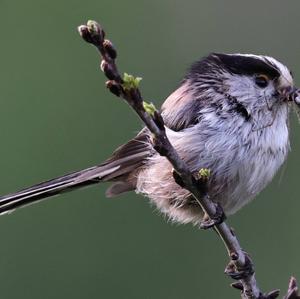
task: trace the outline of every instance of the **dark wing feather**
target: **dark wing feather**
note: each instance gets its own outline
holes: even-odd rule
[[[144,128],[136,137],[120,147],[114,152],[111,158],[104,162],[104,166],[105,164],[111,165],[115,161],[121,161],[121,166],[119,170],[106,177],[106,180],[115,181],[111,186],[107,189],[106,194],[107,197],[113,197],[118,195],[124,192],[130,191],[135,189],[136,185],[136,177],[139,170],[144,164],[147,159],[154,153],[151,143],[149,139],[149,133],[148,129]]]
[[[101,164],[102,166],[109,165],[120,165],[120,169],[109,175],[106,176],[105,181],[116,180],[121,179],[131,174],[131,172],[135,170],[144,164],[146,159],[153,153],[153,149],[150,142],[149,137],[149,132],[145,127],[137,136],[125,144],[116,149],[110,158],[105,161]]]

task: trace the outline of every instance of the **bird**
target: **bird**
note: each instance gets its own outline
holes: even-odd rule
[[[286,159],[290,149],[289,134],[289,117],[291,105],[284,96],[286,91],[295,90],[293,76],[287,66],[272,57],[263,55],[211,53],[192,64],[175,91],[165,100],[160,109],[166,128],[166,133],[171,143],[193,173],[202,168],[210,169],[210,175],[207,185],[207,191],[212,201],[222,208],[226,216],[234,214],[259,194],[271,181]],[[109,158],[99,165],[64,175],[35,185],[17,192],[0,197],[0,214],[9,213],[16,209],[68,191],[104,182],[112,183],[106,191],[106,197],[114,197],[125,192],[133,191],[148,198],[156,208],[174,222],[183,223],[201,224],[204,214],[198,203],[189,192],[176,183],[172,174],[173,169],[169,161],[154,150],[151,140],[151,134],[147,128],[143,128],[133,139],[116,149]]]

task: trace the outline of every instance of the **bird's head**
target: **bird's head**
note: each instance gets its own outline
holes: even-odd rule
[[[223,54],[213,53],[193,65],[186,78],[201,90],[207,91],[211,94],[215,92],[223,98],[243,106],[247,111],[251,115],[266,109],[272,109],[273,105],[281,104],[292,101],[298,104],[298,96],[299,92],[294,86],[293,77],[290,70],[283,64],[272,57],[259,55],[245,54]]]

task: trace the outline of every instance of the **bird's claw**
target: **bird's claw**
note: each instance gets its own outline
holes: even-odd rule
[[[224,213],[223,209],[219,204],[215,203],[216,209],[216,210],[215,214],[211,217],[210,217],[206,214],[200,224],[200,228],[203,229],[209,229],[216,225],[220,224],[225,221],[226,217],[225,213]]]

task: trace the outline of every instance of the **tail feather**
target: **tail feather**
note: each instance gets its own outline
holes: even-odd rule
[[[0,214],[11,212],[17,208],[37,202],[49,197],[53,196],[78,188],[95,184],[105,180],[105,176],[110,174],[117,170],[120,166],[116,166],[108,169],[104,169],[107,167],[97,166],[91,168],[72,173],[61,177],[38,184],[15,193],[0,197]]]
[[[138,170],[139,167],[142,166],[145,160],[151,153],[151,149],[149,148],[148,135],[145,130],[142,130],[136,137],[116,150],[112,156],[101,165],[75,172],[50,180],[38,184],[15,193],[0,197],[0,214],[8,213],[19,207],[38,202],[48,197],[54,196],[64,192],[70,191],[74,189],[95,184],[100,182],[111,181],[115,181],[114,185],[108,190],[108,195],[115,195],[135,188],[135,182],[127,180],[131,174]],[[111,190],[115,190],[112,194]]]

